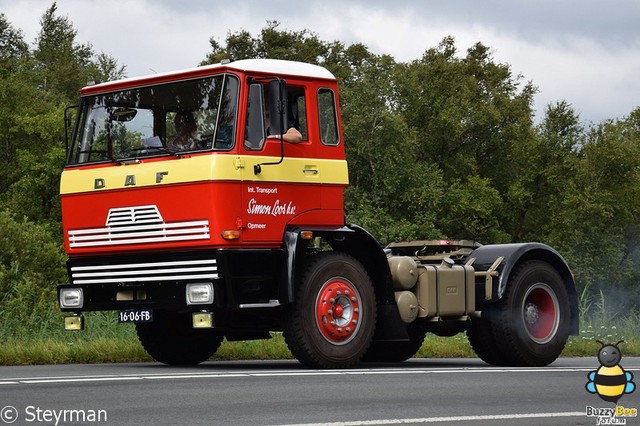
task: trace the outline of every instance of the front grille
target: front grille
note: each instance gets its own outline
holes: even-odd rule
[[[134,263],[76,266],[70,266],[72,283],[77,285],[84,284],[131,283],[193,280],[204,279],[213,279],[218,278],[217,264],[215,259],[199,259],[197,260],[184,260]]]
[[[166,223],[155,205],[146,205],[111,209],[108,214],[105,227],[84,229],[73,229],[68,231],[69,244],[71,248],[109,246],[148,243],[156,243],[210,239],[209,220],[200,220]]]
[[[107,217],[106,226],[113,226],[139,224],[150,223],[162,223],[163,219],[156,205],[144,205],[146,206],[124,207],[110,209]]]

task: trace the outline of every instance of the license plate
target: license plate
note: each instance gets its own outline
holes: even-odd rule
[[[118,322],[123,323],[147,323],[153,321],[153,310],[124,310],[118,312]]]

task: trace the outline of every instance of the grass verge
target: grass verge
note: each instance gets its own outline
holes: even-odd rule
[[[54,331],[37,328],[18,330],[14,324],[10,334],[6,328],[0,332],[0,365],[22,365],[78,363],[143,362],[152,361],[139,342],[133,324],[118,324],[114,316],[107,313],[88,313],[87,318],[88,330],[81,332],[64,332],[61,328],[56,326]],[[607,321],[583,321],[587,324],[582,327],[578,336],[571,336],[561,356],[595,357],[601,345],[597,342],[614,343],[624,340],[620,347],[624,356],[640,356],[640,323],[638,316],[634,315],[619,321],[614,325]],[[224,341],[212,359],[217,360],[272,360],[293,358],[281,333],[272,333],[272,339],[234,342]],[[429,333],[421,348],[415,356],[422,358],[463,358],[476,357],[465,336],[462,332],[454,337],[439,337]],[[61,324],[60,320],[51,323]]]
[[[100,337],[89,339],[75,337],[66,339],[55,338],[21,339],[11,339],[0,344],[0,365],[20,365],[84,363],[145,362],[154,361],[146,354],[136,337],[124,332],[122,336]],[[291,359],[292,357],[281,334],[275,332],[272,339],[264,340],[233,342],[224,341],[212,360],[268,360]],[[440,337],[428,334],[422,347],[415,356],[419,358],[467,358],[476,356],[463,333],[452,337]],[[595,357],[600,345],[593,340],[586,339],[582,336],[571,336],[561,356],[582,356]],[[621,345],[623,356],[640,356],[640,341],[636,338],[631,338]],[[605,342],[617,343],[616,339]]]

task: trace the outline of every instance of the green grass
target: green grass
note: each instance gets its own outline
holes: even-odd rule
[[[133,325],[118,324],[113,313],[87,313],[87,330],[80,332],[67,332],[63,330],[62,315],[55,314],[47,321],[28,326],[15,323],[8,330],[6,322],[0,326],[0,365],[14,365],[123,362],[145,362],[152,361],[139,343]],[[620,347],[624,356],[640,356],[640,319],[638,315],[630,315],[615,322],[598,319],[585,320],[579,336],[571,336],[561,356],[576,356],[595,357],[601,345],[597,342],[614,343],[624,340]],[[214,356],[213,360],[272,360],[292,358],[281,333],[272,333],[272,339],[234,342],[224,341]],[[415,356],[422,358],[467,358],[475,356],[464,334],[448,337],[439,337],[429,333],[421,348]]]
[[[608,325],[589,325],[581,328],[579,336],[572,336],[567,343],[563,355],[566,356],[596,356],[598,351],[602,347],[598,341],[606,344],[610,343],[614,344],[623,341],[619,346],[623,356],[640,356],[640,336],[637,331],[638,324]]]
[[[70,332],[71,336],[66,338],[58,336],[49,338],[21,339],[11,339],[0,344],[0,365],[20,365],[82,363],[143,362],[153,361],[146,353],[133,333],[126,331],[119,335],[114,335],[107,337],[83,338],[79,334]],[[274,332],[273,339],[235,342],[224,341],[214,356],[213,360],[266,360],[293,359],[281,334]],[[452,337],[440,337],[428,334],[422,347],[415,356],[419,358],[469,358],[475,356],[463,333]],[[600,345],[588,336],[571,336],[561,356],[578,356],[595,357]],[[624,356],[640,356],[640,339],[634,337],[625,339],[625,343],[620,346]],[[618,338],[608,339],[604,336],[605,343],[616,343]]]
[[[0,365],[6,365],[63,364],[68,363],[101,363],[147,361],[152,360],[137,341],[126,340],[121,338],[98,338],[90,341],[76,342],[53,339],[39,340],[17,340],[9,341],[0,345]]]
[[[264,340],[242,341],[229,342],[225,340],[212,359],[221,360],[264,360],[291,359],[293,358],[287,346],[281,333],[272,333],[272,338]]]

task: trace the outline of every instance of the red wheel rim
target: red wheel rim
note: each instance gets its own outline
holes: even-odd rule
[[[557,331],[559,323],[559,306],[557,298],[554,291],[547,285],[542,283],[537,283],[528,290],[524,298],[522,309],[522,315],[525,329],[529,337],[535,342],[541,344],[549,342],[555,335]]]
[[[356,335],[360,326],[361,310],[361,301],[360,294],[352,283],[348,280],[344,278],[333,278],[324,283],[317,296],[315,307],[315,316],[318,329],[323,337],[329,342],[336,345],[344,345],[353,339]]]

